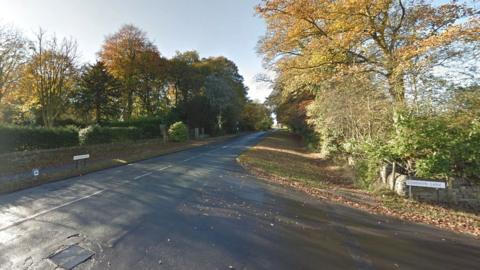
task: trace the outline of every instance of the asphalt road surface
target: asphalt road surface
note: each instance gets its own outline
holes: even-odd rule
[[[65,255],[72,265],[82,256],[73,252],[71,259],[63,250],[72,245],[94,255],[74,269],[434,269],[480,269],[480,241],[469,237],[443,231],[429,226],[406,223],[390,218],[371,215],[355,209],[311,198],[304,194],[282,187],[265,183],[249,175],[236,163],[235,158],[244,150],[258,141],[265,134],[256,132],[230,140],[94,173],[5,195],[0,196],[0,269],[56,269],[55,254]]]

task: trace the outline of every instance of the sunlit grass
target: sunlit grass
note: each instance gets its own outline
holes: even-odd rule
[[[290,179],[293,181],[308,183],[317,187],[326,187],[332,184],[348,187],[352,185],[351,174],[343,167],[336,164],[331,160],[322,158],[318,153],[313,153],[309,151],[304,147],[300,137],[284,131],[278,131],[267,137],[254,147],[240,156],[239,161],[244,165],[253,167],[267,173]]]

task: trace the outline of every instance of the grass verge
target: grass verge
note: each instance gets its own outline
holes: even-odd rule
[[[265,180],[289,186],[319,198],[342,203],[347,205],[365,210],[371,213],[396,217],[405,220],[432,225],[448,230],[470,234],[479,237],[480,233],[480,218],[478,214],[456,209],[446,205],[434,205],[410,200],[392,194],[388,192],[374,192],[366,191],[356,187],[353,182],[354,176],[351,169],[337,164],[331,160],[323,158],[317,154],[309,151],[305,148],[300,137],[285,131],[279,131],[268,134],[259,144],[242,154],[238,159],[239,163],[252,173]]]

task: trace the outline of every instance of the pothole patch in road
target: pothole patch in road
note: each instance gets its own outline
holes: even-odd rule
[[[62,268],[68,270],[72,269],[78,265],[90,259],[95,253],[92,251],[83,248],[77,245],[72,245],[58,252],[53,254],[48,257],[53,263]]]

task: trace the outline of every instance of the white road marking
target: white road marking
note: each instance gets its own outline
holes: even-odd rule
[[[144,177],[152,174],[152,172],[148,173],[146,173],[142,175],[135,177],[134,176],[134,180],[137,180]]]
[[[58,209],[72,204],[77,202],[91,197],[106,191],[103,189],[95,192],[89,195],[67,202],[55,207],[45,210],[42,211],[30,216],[20,219],[5,226],[0,228],[0,231],[2,231],[30,220]]]
[[[194,156],[183,160],[182,162],[185,162],[193,159],[199,156]]]
[[[89,195],[84,196],[62,204],[52,208],[45,210],[39,212],[30,216],[20,219],[2,227],[0,227],[0,231],[3,231],[12,227],[16,226],[25,222],[36,218],[43,215],[61,208],[83,200],[99,194],[107,190],[105,189],[101,189]],[[212,150],[205,153],[194,156],[183,160],[183,162],[196,158],[201,156],[227,147],[234,143],[231,143],[220,148],[220,147]],[[143,177],[153,174],[153,172],[150,172],[133,178],[137,180]],[[158,169],[160,171],[173,167],[173,165],[169,165]],[[117,186],[122,186],[129,183],[129,181],[125,181]],[[133,165],[133,162],[126,165]]]
[[[160,171],[173,167],[173,165],[168,165],[168,166],[161,168],[157,169]]]

